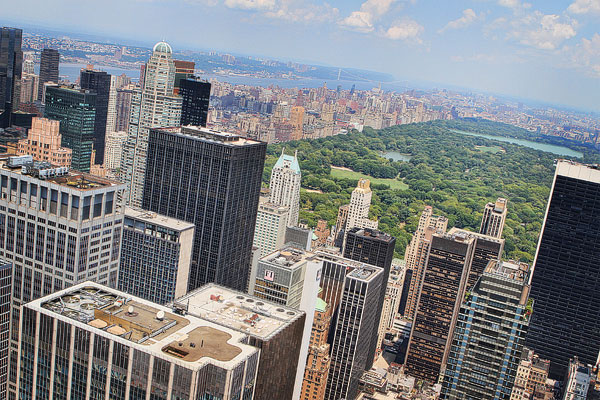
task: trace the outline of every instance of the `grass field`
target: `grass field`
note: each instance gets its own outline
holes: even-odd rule
[[[394,179],[374,178],[370,176],[357,172],[345,169],[340,169],[333,166],[331,168],[331,175],[337,178],[356,179],[360,179],[361,177],[368,178],[372,184],[381,184],[388,185],[391,189],[400,190],[404,190],[408,188],[408,185],[407,185],[401,181]]]
[[[505,151],[502,147],[498,146],[475,146],[476,149],[483,152],[496,153]]]

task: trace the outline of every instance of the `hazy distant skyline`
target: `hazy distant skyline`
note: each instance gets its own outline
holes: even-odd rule
[[[3,4],[1,18],[15,23],[38,24],[45,28],[125,38],[148,43],[165,39],[176,49],[212,49],[282,59],[304,60],[319,64],[359,68],[390,73],[400,80],[434,82],[591,110],[600,111],[600,0],[541,1],[497,0],[447,1],[403,0],[332,1],[306,0],[106,0],[102,2],[20,0]]]

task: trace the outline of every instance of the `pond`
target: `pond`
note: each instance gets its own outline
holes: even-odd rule
[[[392,159],[394,161],[402,161],[407,162],[411,159],[411,155],[409,154],[405,154],[395,151],[385,151],[380,153],[381,156],[388,159]]]

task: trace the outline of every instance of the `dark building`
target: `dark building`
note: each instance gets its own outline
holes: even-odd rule
[[[44,84],[48,82],[59,83],[59,63],[60,55],[58,51],[54,49],[44,48],[41,53],[39,78],[38,99],[45,102],[44,93]]]
[[[355,399],[358,394],[358,385],[363,372],[368,369],[372,341],[373,332],[377,330],[379,322],[377,315],[377,307],[381,291],[385,286],[383,279],[383,268],[368,265],[354,269],[346,276],[339,308],[338,316],[333,327],[333,343],[331,347],[331,361],[325,394],[325,400]]]
[[[413,270],[407,269],[405,271],[404,284],[403,282],[402,292],[399,304],[399,308],[397,312],[403,315],[405,311],[407,303],[408,297],[408,293],[410,288],[410,284],[413,276]]]
[[[127,89],[117,89],[116,106],[116,111],[115,132],[127,132],[129,125],[129,120],[131,113],[131,106],[133,93],[133,90]]]
[[[372,343],[369,350],[368,357],[367,370],[371,369],[377,349],[379,323],[385,297],[386,287],[394,254],[395,238],[385,233],[375,230],[367,228],[358,228],[354,227],[348,233],[343,254],[345,258],[347,258],[383,268],[383,283],[377,306],[374,310],[377,322],[374,327],[372,338]]]
[[[12,125],[12,112],[17,110],[19,105],[23,54],[21,49],[22,39],[22,29],[3,27],[0,32],[0,128],[5,128]]]
[[[8,376],[8,364],[10,339],[9,341],[11,295],[12,279],[12,263],[5,260],[0,260],[0,399],[7,399],[6,388]]]
[[[562,160],[557,163],[554,181],[534,263],[531,296],[535,301],[535,311],[532,316],[526,344],[544,359],[550,360],[550,379],[563,379],[567,372],[570,359],[575,355],[585,364],[595,365],[600,348],[600,247],[600,172],[597,167]]]
[[[181,80],[189,78],[194,75],[195,66],[195,62],[191,61],[179,60],[174,59],[173,62],[175,66],[174,94],[179,94],[180,84]]]
[[[72,160],[71,167],[82,172],[89,172],[90,170],[94,135],[96,94],[88,90],[81,90],[70,87],[48,86],[46,92],[46,99],[44,117],[60,121],[60,132],[62,135],[62,146],[72,149]]]
[[[96,94],[96,112],[94,126],[94,136],[95,164],[103,164],[105,149],[105,139],[109,97],[111,82],[111,75],[103,71],[85,69],[80,72],[80,85],[82,89],[90,90]]]
[[[405,371],[411,376],[431,382],[436,382],[442,367],[445,363],[454,326],[464,295],[476,241],[474,236],[460,233],[449,234],[433,234],[423,279],[422,287],[412,328],[405,367]]]
[[[179,127],[150,130],[142,208],[195,224],[196,228],[188,288],[192,290],[207,283],[214,282],[238,290],[245,290],[248,278],[261,182],[266,150],[266,143],[250,140],[237,135],[198,127]]]
[[[182,102],[181,125],[206,126],[207,121],[210,95],[211,85],[209,82],[193,77],[182,79],[179,83],[179,93],[182,98]]]

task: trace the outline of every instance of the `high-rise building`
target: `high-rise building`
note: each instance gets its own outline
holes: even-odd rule
[[[534,263],[531,296],[536,302],[536,310],[533,314],[527,339],[528,346],[543,358],[550,360],[550,379],[564,379],[571,359],[575,355],[585,364],[595,365],[600,348],[600,291],[598,287],[600,283],[600,247],[596,243],[596,238],[600,238],[600,225],[595,219],[600,209],[600,171],[595,167],[562,160],[557,162],[556,171]]]
[[[291,245],[305,250],[310,251],[312,247],[313,235],[313,230],[306,228],[302,228],[298,226],[288,226],[285,230],[285,239],[284,241],[286,245]]]
[[[266,147],[265,143],[247,139],[237,135],[198,127],[177,127],[179,128],[156,129],[151,131],[148,149],[147,170],[142,208],[195,224],[196,228],[189,284],[190,290],[210,282],[245,291],[247,285],[251,254]]]
[[[41,53],[40,65],[38,98],[43,102],[45,101],[44,84],[51,82],[54,84],[59,84],[59,65],[60,55],[57,49],[44,48]]]
[[[131,109],[132,99],[134,92],[134,90],[131,86],[120,89],[118,89],[116,93],[116,102],[115,109],[116,115],[115,126],[114,131],[119,132],[123,131],[128,133],[129,121],[131,114]]]
[[[542,359],[531,350],[524,348],[522,353],[510,398],[510,400],[547,400],[547,381],[550,364],[550,361]]]
[[[76,89],[72,87],[56,86],[47,86],[44,117],[55,120],[60,121],[60,131],[62,138],[61,145],[72,150],[71,168],[88,173],[91,165],[94,136],[96,105],[96,94],[88,90]]]
[[[33,162],[31,156],[12,157],[0,167],[0,233],[4,239],[0,243],[0,251],[6,259],[13,260],[13,277],[11,323],[12,348],[16,351],[16,344],[19,337],[19,326],[20,306],[30,301],[83,281],[91,280],[115,287],[117,283],[123,219],[123,211],[117,200],[125,185],[91,175],[69,170],[65,167],[54,168],[46,162]],[[10,381],[14,384],[16,376],[16,352],[12,352],[10,363]],[[9,391],[14,392],[15,386],[9,385]]]
[[[114,132],[115,130],[117,115],[117,85],[118,77],[113,75],[111,77],[110,84],[109,95],[107,107],[107,115],[105,135],[105,140],[109,133]]]
[[[325,392],[330,365],[330,359],[329,354],[330,346],[327,342],[328,334],[331,322],[331,307],[321,299],[319,297],[316,304],[309,347],[300,399],[303,400],[324,400]]]
[[[497,238],[500,238],[502,234],[507,214],[507,200],[503,198],[498,198],[495,203],[487,203],[484,209],[484,211],[481,225],[479,233]]]
[[[34,73],[25,72],[25,67],[21,79],[20,104],[28,103],[32,103],[38,99],[39,85],[39,76]],[[25,60],[29,65],[33,65],[33,60]]]
[[[65,147],[61,147],[62,137],[59,130],[60,121],[43,118],[32,118],[32,127],[28,131],[28,137],[19,141],[17,155],[31,155],[35,161],[45,161],[50,163],[54,166],[63,167],[71,167],[72,150]]]
[[[362,178],[358,181],[357,186],[352,192],[346,221],[343,239],[342,248],[345,248],[346,239],[349,231],[353,228],[363,228],[378,229],[378,221],[372,220],[368,217],[371,203],[372,193],[370,186],[370,180]]]
[[[259,247],[261,252],[261,258],[283,247],[285,243],[285,236],[289,213],[289,208],[285,206],[281,206],[267,202],[259,204],[253,241],[253,245]]]
[[[336,222],[335,228],[332,234],[333,240],[333,245],[338,247],[342,247],[344,237],[344,233],[346,228],[349,208],[349,204],[346,204],[339,207]]]
[[[363,373],[369,364],[370,350],[373,341],[372,337],[377,328],[379,322],[376,308],[378,304],[381,292],[385,284],[383,280],[383,269],[375,266],[365,265],[363,267],[352,270],[345,278],[337,319],[333,328],[333,340],[331,348],[331,363],[325,393],[325,399],[329,400],[348,399],[355,399],[358,394],[358,383]]]
[[[386,287],[384,301],[381,313],[381,318],[379,323],[377,343],[377,349],[381,348],[386,332],[393,327],[394,322],[399,310],[405,276],[405,269],[404,265],[396,265],[392,264]]]
[[[198,316],[222,326],[241,332],[249,336],[248,344],[260,348],[260,359],[257,374],[254,397],[248,397],[257,400],[272,400],[275,393],[278,400],[294,400],[293,396],[296,379],[297,363],[300,353],[306,316],[304,312],[289,308],[281,304],[275,304],[248,294],[212,284],[208,284],[176,300],[174,306],[193,316]]]
[[[175,66],[175,70],[174,93],[182,95],[179,91],[180,87],[180,82],[185,79],[189,78],[193,76],[195,71],[195,62],[191,61],[179,60],[174,59],[173,61]]]
[[[107,133],[105,151],[104,166],[107,170],[112,171],[118,171],[121,167],[121,162],[122,158],[123,148],[127,140],[127,133],[122,131],[117,131],[113,132]]]
[[[103,71],[99,71],[90,69],[83,69],[80,73],[80,88],[88,90],[96,93],[96,111],[94,125],[94,148],[96,156],[94,162],[96,164],[103,164],[105,148],[105,138],[107,127],[108,104],[109,102],[111,86],[111,75]]]
[[[388,279],[393,258],[396,239],[390,235],[379,231],[367,228],[355,228],[348,229],[346,243],[343,252],[343,257],[382,268],[382,289],[373,312],[375,313],[376,321],[372,335],[372,341],[368,355],[367,370],[371,368],[374,360],[379,350],[378,346],[379,330]]]
[[[159,304],[166,304],[187,293],[189,274],[194,233],[194,225],[190,223],[163,216],[152,212],[126,207],[123,228],[122,250],[120,260],[118,288],[125,292]]]
[[[182,98],[181,125],[206,126],[207,120],[210,96],[211,84],[207,81],[194,77],[189,77],[179,81],[179,94]]]
[[[22,40],[22,30],[14,28],[4,27],[0,31],[0,128],[8,127],[12,125],[12,112],[18,110],[21,94],[20,95],[23,55],[21,48]]]
[[[148,138],[150,128],[159,127],[171,127],[180,126],[182,98],[173,94],[175,74],[175,68],[172,57],[172,49],[166,42],[159,42],[154,46],[152,55],[145,67],[142,88],[133,93],[131,107],[131,116],[129,121],[128,140],[124,149],[122,162],[123,180],[129,184],[129,192],[126,196],[126,200],[129,205],[136,207],[141,207],[145,178],[146,164],[148,152]]]
[[[592,369],[590,365],[586,365],[580,362],[576,356],[570,360],[568,367],[562,400],[586,400],[587,397],[591,379]]]
[[[23,400],[37,398],[110,399],[202,399],[252,399],[260,352],[248,343],[248,335],[196,316],[176,314],[176,310],[91,282],[86,282],[34,301],[24,306],[20,342],[20,355],[19,398]]]
[[[303,135],[303,123],[305,111],[304,107],[300,106],[293,106],[290,111],[290,121],[293,128],[292,134],[291,136],[291,140],[298,140],[302,139]]]
[[[529,268],[528,264],[495,260],[490,262],[474,287],[465,293],[451,340],[451,348],[446,362],[440,399],[455,399],[474,398],[484,400],[509,400],[518,369],[532,307],[529,301]]]
[[[12,271],[13,267],[12,263],[6,260],[0,260],[0,398],[7,399],[8,363],[9,365],[10,327],[11,298],[12,278]]]
[[[424,275],[407,352],[405,371],[411,376],[431,382],[437,382],[440,371],[445,364],[455,323],[465,291],[476,240],[472,235],[454,234],[433,234],[426,263]]]
[[[296,374],[296,381],[294,391],[294,399],[299,398],[301,391],[311,334],[319,288],[323,262],[319,260],[311,253],[292,247],[287,247],[260,259],[256,266],[251,272],[248,293],[277,304],[282,304],[292,308],[302,310],[306,315],[306,321],[304,327],[302,343]]]
[[[293,156],[286,155],[283,148],[281,155],[272,170],[269,186],[270,192],[270,202],[276,204],[289,207],[290,211],[288,222],[288,226],[298,226],[301,179],[301,173],[296,152]]]

